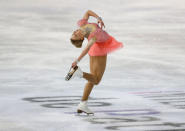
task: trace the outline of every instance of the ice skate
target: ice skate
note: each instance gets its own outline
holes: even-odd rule
[[[79,66],[75,66],[74,68],[71,67],[65,78],[66,81],[68,81],[73,78],[76,77],[82,78],[83,77],[83,73]]]
[[[78,114],[82,113],[86,113],[88,115],[94,115],[94,114],[87,106],[87,101],[81,101],[79,105],[78,106],[77,112]]]

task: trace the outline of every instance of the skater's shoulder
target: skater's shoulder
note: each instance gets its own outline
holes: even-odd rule
[[[86,19],[82,19],[84,18],[81,19],[77,21],[77,25],[80,27],[85,25],[88,24],[88,20]]]

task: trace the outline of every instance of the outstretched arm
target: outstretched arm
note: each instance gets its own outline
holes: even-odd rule
[[[89,41],[87,45],[82,52],[78,58],[72,63],[72,67],[75,67],[80,60],[86,55],[93,44],[95,43],[96,39],[95,37],[90,40]]]
[[[99,25],[99,22],[102,29],[103,25],[105,29],[104,21],[103,23],[101,16],[100,18],[95,12],[94,12],[90,10],[89,10],[84,14],[83,19],[87,19],[88,21],[89,17],[89,16],[93,16],[93,17],[97,18],[98,22]]]
[[[90,15],[91,16],[92,16],[98,19],[99,17],[96,13],[90,10],[86,11],[86,12],[83,17],[83,19],[87,19],[88,20]]]

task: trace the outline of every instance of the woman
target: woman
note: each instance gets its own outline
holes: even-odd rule
[[[101,18],[97,14],[90,10],[89,10],[84,14],[83,19],[79,20],[77,24],[80,28],[73,32],[71,39],[72,44],[78,48],[80,48],[84,39],[84,37],[88,39],[88,43],[87,45],[78,58],[72,63],[72,67],[74,70],[69,73],[72,77],[71,78],[75,77],[76,76],[81,78],[85,78],[88,82],[85,86],[83,96],[81,101],[79,105],[78,106],[77,112],[80,113],[85,112],[83,113],[92,114],[94,113],[87,107],[87,101],[92,89],[94,85],[98,85],[104,73],[106,65],[107,54],[119,48],[123,47],[123,44],[115,40],[115,39],[101,28],[105,27],[104,23]],[[88,52],[90,59],[90,73],[82,72],[80,68],[76,65]],[[88,23],[89,16],[93,16],[93,17],[97,18],[98,22],[98,23],[99,24],[93,23]],[[99,25],[97,25],[100,24],[100,28]]]

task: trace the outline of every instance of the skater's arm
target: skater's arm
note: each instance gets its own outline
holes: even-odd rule
[[[72,63],[72,67],[75,67],[77,65],[77,61],[78,62],[86,55],[93,44],[95,43],[96,39],[95,37],[90,40],[89,41],[87,45],[82,52],[78,58]]]
[[[83,19],[87,19],[88,21],[90,15],[91,16],[92,16],[98,19],[99,18],[100,18],[96,13],[90,10],[86,11],[86,12],[83,17]]]
[[[96,39],[97,38],[92,38],[88,43],[86,47],[84,49],[81,54],[78,58],[77,60],[80,61],[88,52],[91,46],[95,43]]]
[[[105,29],[105,26],[103,21],[101,17],[100,17],[94,12],[90,10],[86,11],[86,12],[83,17],[83,19],[87,19],[88,21],[89,17],[90,16],[91,16],[95,17],[98,21],[98,24],[99,22],[102,29],[103,25]]]

